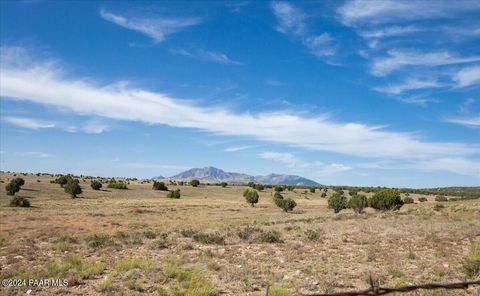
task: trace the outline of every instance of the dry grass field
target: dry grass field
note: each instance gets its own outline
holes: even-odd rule
[[[271,287],[271,295],[297,295],[310,292],[330,292],[367,288],[367,276],[375,277],[386,287],[417,283],[462,281],[469,278],[464,266],[480,244],[480,199],[442,202],[443,208],[437,206],[433,196],[427,196],[428,202],[418,203],[419,195],[411,195],[417,203],[404,205],[398,212],[378,212],[368,208],[364,214],[356,214],[347,209],[335,215],[327,206],[327,199],[320,196],[320,192],[312,193],[297,189],[284,195],[298,202],[294,212],[284,213],[272,202],[272,189],[260,192],[260,200],[256,207],[249,206],[242,196],[245,186],[199,186],[179,186],[182,195],[180,199],[166,199],[166,192],[152,190],[152,184],[129,183],[128,190],[108,189],[92,190],[87,182],[79,182],[84,192],[76,199],[70,198],[59,185],[50,183],[51,176],[22,176],[26,182],[17,195],[29,197],[32,208],[8,207],[10,197],[5,194],[4,186],[14,175],[2,173],[0,199],[0,278],[67,278],[69,287],[1,287],[1,295],[25,295],[29,289],[32,295],[142,295],[265,295],[267,285]],[[461,291],[421,291],[414,295],[479,295],[479,287]]]

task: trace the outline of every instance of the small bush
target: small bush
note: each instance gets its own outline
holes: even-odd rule
[[[316,188],[314,187],[310,187],[309,189],[311,193],[315,193]]]
[[[284,187],[280,186],[275,186],[274,189],[274,191],[279,192],[283,192],[284,191]]]
[[[308,240],[313,241],[317,241],[320,237],[321,234],[319,230],[314,230],[310,229],[306,231],[305,234],[308,239]]]
[[[350,199],[347,204],[347,207],[354,210],[354,212],[358,214],[363,212],[364,208],[368,206],[368,201],[365,195],[353,195]]]
[[[327,195],[324,191],[321,195],[322,198],[325,198]]]
[[[69,179],[67,183],[64,187],[64,191],[69,194],[72,198],[76,198],[78,194],[82,194],[82,190],[79,184],[79,183],[78,179]]]
[[[63,188],[65,184],[66,185],[68,181],[71,177],[69,176],[61,176],[55,179],[55,183],[59,184],[61,188]]]
[[[17,197],[13,197],[10,201],[10,206],[13,207],[30,207],[30,202],[27,198],[23,197],[15,196]]]
[[[192,229],[182,229],[184,230],[180,230],[182,231],[180,232],[183,237],[191,238],[192,237],[198,232]]]
[[[384,211],[389,210],[396,210],[400,209],[404,202],[401,200],[399,191],[395,189],[383,189],[376,192],[369,200],[369,206],[375,209]]]
[[[290,296],[291,294],[290,290],[286,288],[278,286],[272,286],[269,291],[269,296]]]
[[[22,178],[18,177],[13,179],[12,178],[11,182],[16,184],[20,187],[24,185],[25,184],[25,180]]]
[[[290,198],[285,198],[287,199],[278,200],[277,206],[279,206],[284,212],[288,212],[293,210],[296,206],[297,205],[295,201],[294,200]]]
[[[334,213],[338,213],[343,209],[345,209],[347,205],[347,201],[346,197],[343,196],[338,193],[334,193],[328,200],[328,208],[330,208],[334,210]]]
[[[440,202],[447,202],[448,200],[448,198],[444,196],[436,196],[435,199],[435,201]]]
[[[111,236],[107,234],[94,234],[94,235],[86,237],[85,240],[90,248],[100,248],[109,246],[113,245],[113,240]]]
[[[149,261],[144,259],[134,258],[123,258],[125,259],[121,259],[116,262],[114,267],[117,272],[123,272],[128,271],[134,269],[144,269],[148,268],[152,266],[152,263]]]
[[[419,198],[418,199],[419,202],[424,202],[428,201],[428,199],[424,197],[421,197]]]
[[[154,181],[152,188],[153,190],[168,191],[168,187],[166,186],[164,182],[156,181]]]
[[[463,260],[462,265],[463,272],[470,278],[474,278],[480,275],[480,245],[473,245],[472,250],[469,256]]]
[[[198,296],[215,296],[219,294],[210,280],[206,277],[204,272],[197,268],[185,268],[181,266],[177,263],[170,263],[164,268],[165,274],[168,278],[174,279],[179,283],[173,287],[174,289],[173,295]]]
[[[100,190],[102,187],[102,183],[97,180],[93,180],[90,185],[92,189],[96,190]]]
[[[20,190],[20,186],[19,186],[14,182],[9,182],[5,187],[7,195],[13,196],[17,192]]]
[[[115,189],[119,189],[124,190],[128,189],[127,186],[128,185],[124,183],[110,182],[107,186],[107,188]]]
[[[268,230],[270,231],[263,232],[260,236],[259,238],[261,242],[266,243],[278,243],[282,242],[280,232],[273,230]]]
[[[245,240],[247,240],[252,237],[253,234],[262,232],[262,230],[260,228],[254,227],[248,225],[248,226],[245,227],[237,231],[237,235],[240,239]]]
[[[247,203],[249,203],[253,208],[257,202],[258,203],[259,200],[259,196],[257,191],[253,189],[246,189],[243,194]]]
[[[193,239],[198,242],[205,244],[211,244],[224,245],[225,243],[225,237],[217,233],[197,233],[193,235]]]
[[[198,187],[200,185],[200,181],[197,179],[192,179],[190,182],[191,186],[196,187]]]
[[[403,200],[404,204],[413,204],[414,202],[413,198],[409,197],[405,197]]]
[[[169,198],[179,199],[181,196],[180,189],[177,188],[177,189],[169,191],[169,193],[167,195],[168,199]]]
[[[434,208],[432,208],[436,211],[439,211],[443,209],[444,208],[446,207],[442,204],[435,204]]]
[[[226,186],[229,185],[225,182],[221,182],[221,184],[220,184],[222,188],[228,187]]]

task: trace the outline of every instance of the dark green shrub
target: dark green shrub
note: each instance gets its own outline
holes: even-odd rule
[[[334,210],[334,213],[338,213],[343,209],[345,209],[347,205],[347,198],[338,193],[334,193],[328,200],[328,208],[330,208]]]
[[[448,198],[444,196],[436,196],[435,199],[435,201],[440,202],[447,202],[448,200]]]
[[[164,182],[156,181],[154,181],[153,184],[152,188],[153,190],[168,191],[168,187],[166,186]]]
[[[396,210],[400,209],[404,202],[401,200],[399,191],[395,189],[381,189],[374,194],[369,200],[369,206],[375,209],[384,211],[389,210]]]
[[[417,199],[419,200],[417,201],[422,202],[426,202],[428,199],[424,197],[421,197]]]
[[[69,194],[72,198],[76,198],[78,194],[82,194],[82,190],[79,184],[79,183],[78,179],[69,179],[67,183],[64,187],[64,191]]]
[[[257,202],[258,204],[259,198],[259,196],[257,191],[253,189],[246,189],[243,194],[243,195],[245,198],[247,203],[251,204],[252,207],[254,207]]]
[[[167,195],[168,199],[169,198],[179,199],[181,196],[180,189],[176,188],[178,189],[171,190]]]
[[[442,204],[435,204],[434,208],[432,208],[436,211],[439,211],[443,209],[444,208],[446,207]]]
[[[180,232],[183,237],[187,237],[190,238],[194,236],[197,232],[195,230],[189,229],[182,229],[184,230],[180,230],[182,231]]]
[[[321,195],[322,198],[325,198],[327,195],[324,191]]]
[[[222,188],[228,187],[226,186],[229,185],[225,182],[221,182],[221,184],[220,184]]]
[[[217,233],[197,233],[193,235],[193,239],[198,242],[205,244],[211,244],[224,245],[225,243],[225,237]]]
[[[264,243],[278,243],[282,242],[280,232],[279,232],[275,230],[271,230],[264,232],[260,235],[259,240]]]
[[[13,207],[30,207],[30,202],[27,198],[23,197],[15,196],[10,201],[10,206]]]
[[[248,226],[245,227],[237,230],[237,235],[240,239],[245,240],[246,240],[252,237],[253,234],[262,232],[262,229],[248,225]]]
[[[311,193],[315,193],[316,188],[314,187],[310,187],[309,189]]]
[[[11,181],[11,182],[6,185],[5,187],[7,195],[13,196],[17,192],[20,190],[20,186],[19,186],[14,182]]]
[[[406,196],[403,200],[404,204],[413,204],[414,202],[413,198],[407,196],[407,198]]]
[[[256,184],[252,187],[255,189],[259,191],[263,191],[265,188],[266,187],[262,184]]]
[[[317,241],[320,237],[321,234],[319,230],[314,230],[310,229],[306,231],[305,234],[308,239],[308,240],[313,241]]]
[[[71,177],[69,179],[69,176],[61,176],[57,178],[56,177],[55,183],[59,184],[61,187],[62,188],[63,188],[65,184],[66,185],[68,181]]]
[[[296,203],[293,199],[289,198],[285,198],[287,199],[279,199],[277,203],[276,201],[277,206],[278,206],[285,212],[291,211],[295,208],[297,204]]]
[[[12,178],[11,182],[16,184],[20,187],[24,185],[25,183],[25,182],[23,178],[18,177],[13,179]]]
[[[100,248],[110,246],[114,244],[114,240],[113,239],[110,235],[106,234],[95,234],[85,238],[85,240],[89,247],[94,248]]]
[[[200,185],[200,181],[197,179],[192,179],[190,182],[191,186],[196,187],[198,187]]]
[[[102,183],[97,180],[92,180],[90,185],[92,189],[96,190],[100,190],[101,187],[102,189]]]
[[[354,210],[354,212],[358,214],[363,212],[364,208],[368,206],[368,201],[365,195],[355,195],[350,198],[347,203],[347,207]]]
[[[284,191],[284,187],[280,186],[275,186],[274,189],[274,191],[279,192],[283,192]]]
[[[127,184],[123,183],[118,183],[114,181],[115,182],[109,182],[109,185],[108,183],[107,188],[115,189],[119,189],[124,190],[128,189],[127,186]]]

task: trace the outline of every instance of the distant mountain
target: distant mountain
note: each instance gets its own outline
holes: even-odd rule
[[[157,180],[162,179],[166,179],[166,178],[160,175],[160,176],[153,177],[150,179]]]
[[[229,172],[226,172],[220,169],[213,167],[206,167],[204,168],[194,168],[168,178],[153,178],[156,179],[168,179],[186,181],[197,179],[204,183],[214,183],[225,182],[237,184],[242,184],[251,182],[274,185],[296,185],[315,186],[320,184],[312,180],[298,176],[292,175],[272,174],[264,176],[253,176],[245,174]]]

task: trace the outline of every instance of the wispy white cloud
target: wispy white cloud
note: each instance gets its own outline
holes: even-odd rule
[[[0,91],[4,97],[64,108],[78,114],[94,116],[118,120],[138,121],[150,124],[161,124],[179,128],[193,128],[218,135],[239,136],[320,151],[326,151],[370,158],[417,159],[427,159],[437,157],[465,157],[479,153],[480,149],[477,145],[463,143],[433,142],[422,140],[414,134],[390,131],[378,126],[336,121],[325,115],[313,115],[299,114],[288,110],[255,114],[245,113],[236,113],[222,107],[209,107],[199,106],[191,101],[185,101],[162,94],[128,86],[124,84],[102,85],[91,80],[67,78],[56,70],[38,63],[27,68],[18,68],[4,67],[0,68]]]
[[[426,97],[422,95],[418,95],[416,96],[412,96],[401,98],[400,100],[405,103],[410,104],[417,105],[422,107],[426,107],[428,104],[433,103],[437,103],[439,102],[437,99]]]
[[[209,51],[200,49],[194,50],[189,50],[181,48],[171,49],[171,53],[175,54],[206,61],[222,64],[231,65],[240,65],[241,63],[237,61],[233,60],[225,54],[221,52],[215,51]]]
[[[471,63],[480,61],[480,55],[466,57],[462,57],[447,51],[429,52],[405,51],[401,50],[393,49],[388,52],[388,56],[380,58],[378,57],[374,58],[371,67],[371,74],[378,76],[384,76],[407,66],[427,66],[429,67],[436,66]]]
[[[480,65],[469,67],[464,68],[459,71],[453,76],[453,80],[456,82],[458,87],[465,87],[477,84],[480,84]]]
[[[452,158],[447,157],[443,158],[434,159],[427,161],[421,161],[414,165],[416,169],[429,172],[436,171],[443,171],[450,172],[462,175],[471,176],[475,177],[480,178],[480,161],[466,160],[462,158]]]
[[[9,123],[23,128],[33,129],[35,130],[47,128],[51,128],[55,127],[55,123],[43,120],[36,119],[34,118],[22,117],[6,116],[8,117],[4,117],[4,120]]]
[[[52,155],[48,153],[36,151],[23,151],[21,152],[15,152],[14,154],[16,155],[29,157],[38,158],[48,158],[52,157]]]
[[[451,123],[457,124],[472,128],[480,128],[480,114],[477,114],[479,115],[469,117],[463,116],[465,117],[449,117],[445,118],[445,121]]]
[[[430,1],[420,0],[396,1],[397,0],[349,0],[339,7],[337,11],[341,20],[345,25],[372,24],[376,24],[416,20],[438,18],[451,18],[462,12],[480,10],[480,2],[469,0],[459,0],[455,1],[443,0]]]
[[[320,58],[331,57],[336,54],[336,47],[333,43],[333,39],[329,33],[313,34],[308,32],[306,22],[305,24],[306,18],[305,13],[300,9],[289,2],[276,1],[271,3],[272,10],[277,19],[278,23],[275,28],[279,32],[293,36],[301,41],[303,45],[309,49],[312,54]]]
[[[459,106],[459,112],[463,114],[468,113],[470,112],[470,108],[476,101],[475,99],[470,97],[470,98],[465,99]]]
[[[408,34],[412,33],[421,32],[426,30],[426,28],[416,26],[412,25],[407,25],[409,26],[393,26],[366,31],[362,31],[358,34],[365,38],[374,38],[378,39],[383,38],[399,36]]]
[[[104,9],[100,9],[100,16],[104,19],[122,27],[139,32],[151,38],[155,43],[159,43],[165,40],[168,35],[172,34],[198,24],[201,23],[201,19],[197,18],[144,18],[140,17],[136,18],[128,18],[108,11]]]
[[[293,167],[301,161],[293,154],[291,153],[274,152],[268,151],[269,152],[264,152],[259,154],[259,158],[260,157],[264,159],[276,161],[287,165],[291,167]]]
[[[342,164],[337,163],[333,163],[324,166],[318,171],[317,171],[320,175],[324,175],[327,176],[352,170],[353,168],[350,166]]]
[[[421,89],[436,88],[444,86],[444,85],[439,83],[436,79],[428,79],[408,78],[407,80],[399,84],[391,84],[387,86],[374,88],[376,91],[381,92],[392,94],[400,94],[406,91],[415,90]]]
[[[225,149],[224,150],[224,151],[229,152],[236,152],[245,150],[255,147],[255,146],[250,145],[248,146],[241,146],[229,147]]]

